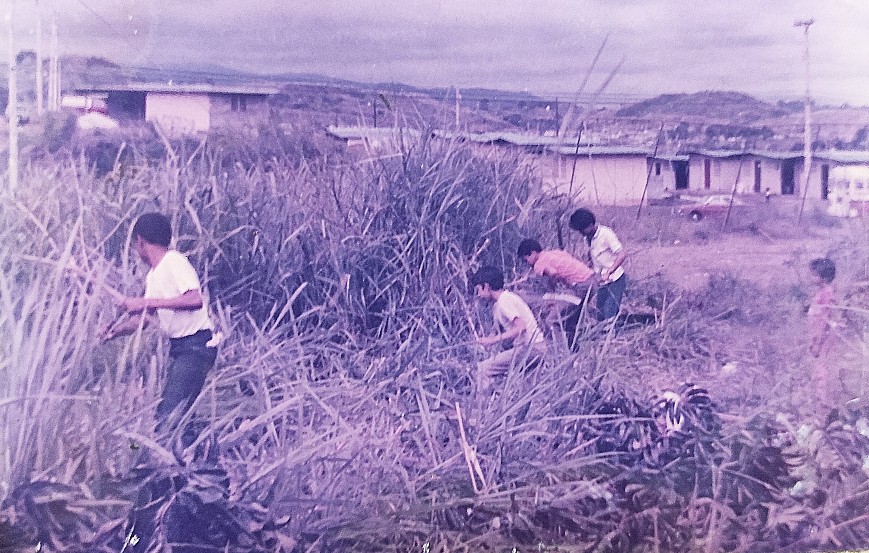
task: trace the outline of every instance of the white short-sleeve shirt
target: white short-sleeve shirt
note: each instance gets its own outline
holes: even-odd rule
[[[517,318],[521,319],[524,323],[525,331],[514,339],[514,344],[535,344],[543,342],[543,337],[536,320],[531,310],[522,298],[514,293],[504,290],[494,304],[493,313],[496,323],[504,329],[509,328],[513,320]]]
[[[621,243],[611,228],[599,224],[598,227],[590,242],[590,255],[594,269],[597,274],[601,274],[603,270],[609,270],[615,262],[617,255],[623,248]],[[619,278],[624,274],[624,269],[619,266],[610,276],[608,282],[613,282]]]
[[[186,257],[182,254],[174,250],[169,250],[155,267],[151,268],[145,277],[145,298],[155,298],[164,299],[177,297],[191,290],[201,291],[200,282],[195,270]],[[179,338],[192,335],[201,330],[208,329],[213,329],[213,324],[209,317],[204,301],[203,306],[195,310],[156,309],[160,327],[170,338]]]

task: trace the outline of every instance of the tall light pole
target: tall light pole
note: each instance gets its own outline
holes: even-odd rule
[[[799,20],[794,23],[794,27],[802,27],[804,36],[805,88],[804,111],[804,142],[803,193],[798,216],[798,223],[800,222],[804,209],[807,195],[810,176],[812,158],[811,121],[810,64],[809,33],[810,26],[814,23],[814,18],[803,20]]]
[[[9,160],[8,164],[9,178],[8,188],[10,195],[14,195],[18,185],[18,117],[17,94],[16,63],[16,55],[14,45],[14,29],[11,13],[6,13],[5,18],[7,24],[9,55],[8,61],[9,65],[8,84],[8,104],[7,111],[9,122]]]
[[[42,16],[38,0],[36,0],[36,89],[36,97],[37,105],[36,107],[37,115],[41,116],[43,112],[43,62],[42,39]]]

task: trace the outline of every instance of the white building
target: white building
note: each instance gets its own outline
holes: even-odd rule
[[[267,120],[269,113],[267,98],[279,92],[275,87],[240,87],[207,85],[139,84],[128,84],[81,88],[77,92],[104,98],[110,116],[121,121],[144,120],[159,126],[162,131],[172,135],[206,132],[215,127],[228,126],[254,126]]]

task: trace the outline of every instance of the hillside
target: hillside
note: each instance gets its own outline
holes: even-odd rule
[[[616,116],[627,117],[660,118],[680,117],[685,118],[700,118],[707,121],[727,121],[731,123],[751,123],[761,119],[783,117],[795,112],[801,112],[802,104],[797,102],[773,104],[768,103],[743,93],[731,91],[706,91],[692,94],[665,94],[621,108],[616,112]]]
[[[289,73],[274,75],[245,73],[214,65],[190,65],[126,68],[100,57],[66,56],[61,59],[62,81],[64,92],[89,84],[135,81],[144,82],[207,83],[222,85],[265,84],[281,87],[282,93],[272,101],[284,124],[343,125],[400,126],[449,128],[455,125],[456,90],[452,88],[425,88],[397,82],[366,83],[322,75]],[[592,142],[616,145],[653,145],[663,124],[663,139],[673,147],[740,148],[744,146],[785,150],[801,148],[803,132],[802,102],[768,102],[736,91],[705,91],[691,94],[665,94],[627,105],[581,105],[574,108],[568,135],[584,126],[583,136]],[[505,131],[535,134],[556,133],[570,108],[566,102],[527,93],[477,88],[460,89],[460,126],[472,132]],[[814,112],[815,141],[818,148],[869,148],[869,108],[816,106]],[[25,50],[18,55],[19,98],[23,115],[31,114],[35,98],[35,54]],[[5,105],[5,90],[0,83],[0,108]]]

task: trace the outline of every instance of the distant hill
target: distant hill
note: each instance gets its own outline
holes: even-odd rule
[[[699,118],[709,121],[728,121],[732,123],[751,123],[763,119],[783,117],[802,110],[802,104],[798,102],[772,104],[743,93],[728,91],[706,91],[692,94],[665,94],[624,107],[616,111],[616,115],[622,117],[663,118]]]

